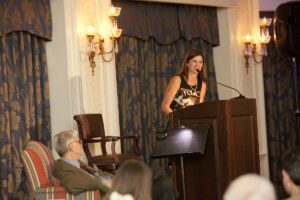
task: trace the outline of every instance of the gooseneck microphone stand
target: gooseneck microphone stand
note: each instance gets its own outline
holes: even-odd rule
[[[247,98],[245,96],[240,93],[242,92],[238,92],[240,91],[230,86],[217,82],[216,81],[217,84],[230,89],[235,91],[240,95],[238,97],[232,98],[234,99],[238,99],[243,98],[241,99]]]
[[[294,114],[296,117],[296,141],[297,145],[300,145],[300,132],[299,134],[300,126],[300,114],[299,101],[298,84],[298,80],[297,65],[296,58],[294,57],[292,57],[292,65],[294,78],[295,96],[295,101],[296,111],[295,109]]]

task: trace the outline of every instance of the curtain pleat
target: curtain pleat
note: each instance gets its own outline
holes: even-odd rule
[[[14,32],[0,37],[1,44],[0,47],[0,109],[1,113],[0,120],[0,157],[2,161],[0,166],[1,188],[1,192],[0,199],[25,199],[28,192],[26,186],[26,181],[25,176],[20,159],[20,153],[24,148],[28,140],[36,140],[41,142],[50,147],[51,143],[50,114],[47,61],[45,49],[45,40],[35,36],[27,32]]]

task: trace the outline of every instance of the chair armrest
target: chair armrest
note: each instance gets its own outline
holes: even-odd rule
[[[120,164],[120,159],[117,153],[116,152],[115,145],[116,147],[116,141],[121,140],[121,141],[129,139],[134,141],[133,142],[136,154],[139,155],[140,155],[139,141],[140,137],[139,135],[128,135],[126,136],[107,136],[95,139],[84,139],[83,142],[86,143],[96,143],[100,142],[101,144],[102,153],[105,154],[106,154],[106,142],[111,142],[111,150],[114,161],[117,165]]]
[[[86,143],[93,143],[104,142],[108,142],[117,141],[118,139],[119,138],[111,137],[100,137],[102,138],[92,139],[83,139],[83,142]]]
[[[107,136],[105,137],[120,139],[138,139],[141,137],[138,135],[127,135],[125,136]]]
[[[88,143],[101,143],[101,149],[103,154],[107,154],[106,147],[106,143],[108,142],[112,142],[113,145],[118,139],[114,137],[98,137],[100,138],[87,139],[83,139],[83,143],[84,145],[88,145]],[[87,146],[86,148],[88,148]]]
[[[123,141],[129,139],[133,140],[134,145],[136,154],[140,155],[140,151],[139,142],[140,136],[138,135],[128,135],[124,136],[105,136],[111,138],[112,138]]]
[[[94,139],[85,139],[84,138],[83,143],[99,143],[100,141],[101,145],[102,153],[105,154],[107,154],[106,149],[106,142],[111,142],[111,150],[113,158],[116,164],[119,164],[120,162],[119,156],[117,154],[115,148],[116,141],[120,140],[119,139],[118,137],[112,136],[107,136],[103,137]]]
[[[118,140],[131,139],[135,140],[139,140],[140,138],[140,136],[138,135],[128,135],[126,136],[107,136],[104,138],[110,138]]]

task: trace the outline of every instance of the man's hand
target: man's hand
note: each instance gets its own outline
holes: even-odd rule
[[[102,178],[102,180],[103,184],[110,188],[112,187],[112,179],[108,178]]]

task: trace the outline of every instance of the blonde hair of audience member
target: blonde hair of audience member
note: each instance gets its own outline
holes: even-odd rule
[[[247,174],[239,177],[232,182],[225,192],[224,197],[223,195],[223,200],[276,200],[276,197],[274,187],[271,183],[270,181],[265,178],[255,174]]]
[[[152,200],[152,176],[150,168],[146,164],[141,161],[137,160],[128,160],[123,163],[119,169],[113,180],[111,191],[104,199],[112,199],[111,196],[114,192],[119,196],[131,195],[134,200]]]

